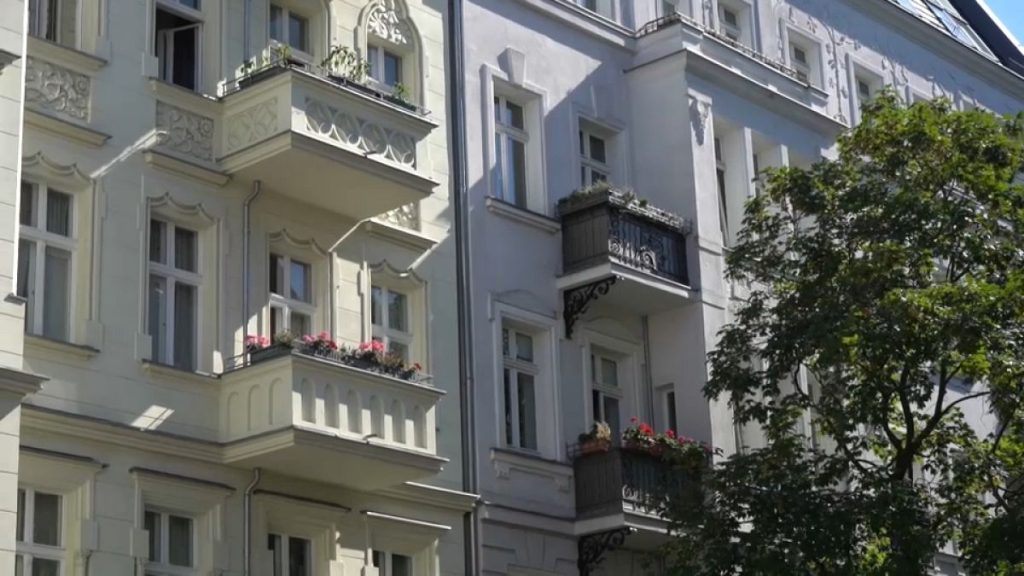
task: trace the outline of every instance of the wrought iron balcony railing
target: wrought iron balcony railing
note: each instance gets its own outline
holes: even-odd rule
[[[651,206],[629,194],[610,189],[582,194],[575,194],[561,201],[558,207],[562,228],[564,274],[569,274],[607,263],[615,264],[689,286],[686,251],[686,233],[684,221],[677,216]]]
[[[619,447],[612,447],[608,449],[579,454],[573,459],[577,516],[581,519],[620,514],[625,510],[656,513],[658,504],[674,496],[682,496],[692,480],[658,456],[651,453]]]

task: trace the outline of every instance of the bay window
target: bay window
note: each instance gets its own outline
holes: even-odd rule
[[[63,524],[63,499],[61,495],[37,490],[27,487],[18,488],[17,498],[15,576],[62,576],[63,572],[64,543]]]
[[[57,340],[70,340],[73,257],[76,248],[74,224],[74,196],[41,184],[22,182],[20,194],[20,235],[18,250],[17,294],[27,300],[26,317],[26,331]]]
[[[179,225],[171,221],[154,218],[150,220],[149,241],[148,332],[152,341],[152,360],[189,371],[197,369],[198,349],[199,294],[202,281],[199,259],[199,235],[197,231]]]
[[[533,336],[511,327],[503,327],[502,333],[504,419],[505,441],[507,446],[529,450],[538,450],[537,425],[537,378],[539,371],[535,357],[535,344]]]
[[[313,280],[312,265],[287,255],[271,253],[269,259],[270,327],[270,337],[286,330],[297,336],[314,333],[313,318],[316,311],[313,296]]]
[[[407,362],[410,362],[410,349],[413,336],[411,331],[409,297],[404,293],[393,290],[383,286],[373,285],[371,289],[371,316],[372,336],[373,340],[382,342],[390,353],[397,355]]]

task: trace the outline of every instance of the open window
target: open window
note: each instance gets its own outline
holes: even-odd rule
[[[159,64],[159,79],[192,90],[199,90],[201,37],[202,25],[201,14],[198,10],[198,0],[184,0],[172,1],[168,0],[157,2],[154,21],[154,50]]]

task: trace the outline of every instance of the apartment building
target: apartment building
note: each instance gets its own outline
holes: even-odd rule
[[[431,0],[28,0],[3,2],[0,86],[2,160],[0,280],[5,295],[0,333],[0,573],[34,575],[206,575],[319,576],[346,574],[391,576],[464,574],[462,520],[476,498],[463,492],[457,354],[451,334],[457,332],[446,119],[444,4]]]
[[[740,229],[744,201],[757,192],[757,172],[772,166],[801,166],[833,153],[836,136],[859,121],[860,104],[887,85],[910,101],[945,96],[961,108],[980,107],[1000,113],[1024,110],[1024,60],[1015,42],[979,0],[468,0],[465,7],[466,89],[475,396],[482,575],[658,574],[643,556],[664,541],[666,524],[642,506],[652,464],[623,450],[588,454],[574,443],[596,422],[607,422],[615,439],[634,418],[711,444],[728,454],[758,445],[758,432],[735,427],[727,407],[704,399],[705,356],[743,288],[724,279],[724,257]],[[958,573],[953,549],[936,557],[938,573]]]

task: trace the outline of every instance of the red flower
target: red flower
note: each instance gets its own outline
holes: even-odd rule
[[[676,439],[676,434],[674,430],[668,429],[665,434],[668,438],[672,439]]]

